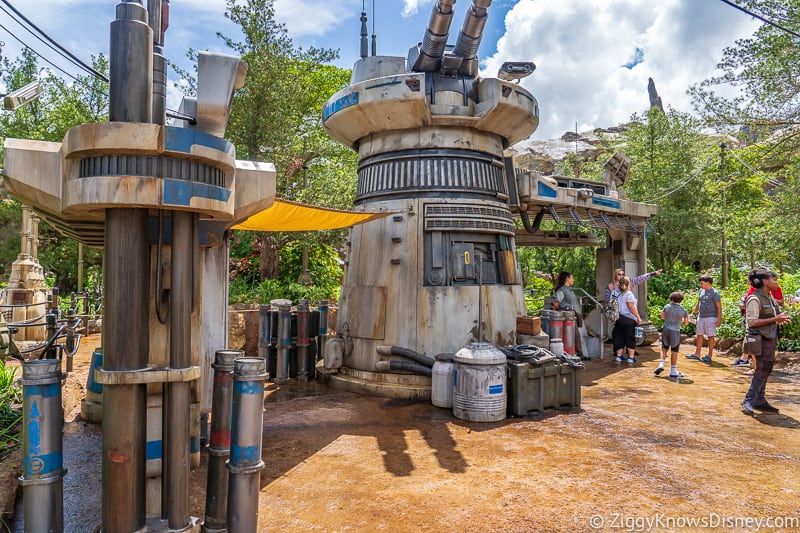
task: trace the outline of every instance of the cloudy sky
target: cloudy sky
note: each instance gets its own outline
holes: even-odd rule
[[[712,75],[724,47],[752,34],[758,22],[718,0],[494,0],[480,51],[483,76],[494,76],[503,61],[535,61],[538,70],[522,82],[539,100],[541,121],[533,139],[557,138],[567,131],[611,126],[627,121],[631,114],[643,112],[648,107],[647,80],[652,77],[665,104],[683,111],[691,111],[686,88]],[[339,66],[349,68],[358,59],[361,0],[275,0],[277,15],[297,45],[340,49]],[[108,53],[108,26],[113,18],[116,0],[8,0],[15,8],[86,63],[93,54]],[[225,0],[172,0],[170,21],[165,52],[170,60],[185,64],[184,53],[189,47],[230,53],[216,35],[218,31],[238,39],[237,28],[224,17]],[[378,54],[405,56],[409,47],[421,40],[434,0],[366,0],[370,31],[378,35]],[[79,71],[18,26],[6,12],[0,11],[0,41],[4,42],[3,56],[16,57],[20,39],[71,74]],[[470,1],[458,0],[449,42],[453,43]],[[8,7],[0,1],[0,7],[8,12]]]

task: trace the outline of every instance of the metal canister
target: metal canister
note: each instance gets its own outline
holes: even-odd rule
[[[569,355],[574,356],[576,352],[575,337],[576,329],[575,312],[571,310],[562,311],[564,316],[563,325],[563,335],[562,339],[565,353]]]
[[[563,328],[564,316],[562,312],[556,311],[550,311],[550,321],[549,325],[548,334],[551,340],[556,338],[563,339]]]
[[[469,421],[486,422],[503,420],[506,416],[507,400],[506,378],[507,374],[505,353],[487,343],[471,343],[456,353],[454,358],[453,391],[453,414],[458,418]]]
[[[550,315],[550,310],[542,309],[540,313],[541,317],[541,331],[549,335]]]

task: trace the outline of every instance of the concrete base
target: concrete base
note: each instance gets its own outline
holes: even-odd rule
[[[175,530],[169,529],[167,521],[159,518],[148,518],[145,527],[138,533],[155,533],[168,532],[172,533],[177,531],[189,533],[200,533],[201,529],[200,519],[195,517],[190,517],[190,524],[186,528],[179,530]]]
[[[102,411],[103,407],[102,404],[85,400],[81,400],[81,419],[87,422],[94,423],[102,423]]]
[[[318,369],[317,376],[323,381],[336,389],[374,396],[397,399],[431,400],[431,377],[411,374],[381,373],[364,371],[343,367],[335,374],[327,374]]]

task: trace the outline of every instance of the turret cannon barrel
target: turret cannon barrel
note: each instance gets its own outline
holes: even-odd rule
[[[488,16],[488,10],[492,0],[473,0],[463,22],[462,27],[455,45],[448,48],[447,41],[454,11],[455,0],[438,0],[432,8],[431,16],[422,42],[418,46],[411,70],[417,72],[442,72],[448,75],[460,74],[475,77],[478,71],[477,54]]]
[[[453,10],[456,0],[438,0],[433,6],[430,20],[426,29],[421,48],[420,53],[412,69],[413,71],[422,72],[432,72],[438,70],[443,55],[445,51],[446,46],[453,15]]]
[[[458,73],[470,76],[476,76],[478,67],[477,60],[477,54],[480,43],[488,16],[488,8],[491,4],[491,0],[473,0],[465,18],[458,38],[455,47],[453,54],[464,59]]]

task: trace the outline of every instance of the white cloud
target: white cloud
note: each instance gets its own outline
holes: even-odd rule
[[[403,0],[402,17],[408,17],[417,13],[418,13],[420,7],[427,5],[432,4],[433,0]]]
[[[331,2],[330,0],[275,0],[275,11],[278,21],[285,24],[293,37],[312,36],[320,36],[326,34],[332,28],[360,11],[361,2],[357,0]]]
[[[664,103],[684,111],[691,111],[689,98],[685,93],[691,84],[699,82],[713,74],[723,47],[732,45],[735,39],[752,34],[756,26],[751,19],[720,2],[689,0],[611,0],[588,2],[581,0],[522,0],[506,15],[506,34],[497,43],[497,53],[483,62],[485,75],[494,76],[503,61],[533,60],[537,65],[536,73],[522,82],[537,98],[540,108],[540,125],[533,138],[556,138],[574,129],[577,121],[579,130],[611,126],[626,122],[633,113],[641,113],[648,108],[647,80],[651,76]],[[643,51],[643,60],[630,69],[623,67],[635,54],[637,47]]]

